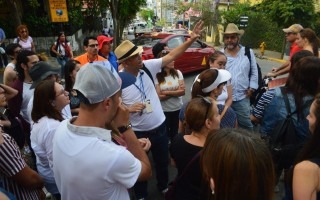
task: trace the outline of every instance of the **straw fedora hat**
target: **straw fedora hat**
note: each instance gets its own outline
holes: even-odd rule
[[[119,63],[120,63],[126,60],[132,56],[133,56],[143,51],[143,48],[135,45],[131,42],[129,40],[125,40],[115,49],[114,53],[115,53]]]
[[[244,34],[244,30],[239,30],[237,26],[233,23],[229,23],[226,28],[224,33],[222,34],[237,34],[242,35]]]

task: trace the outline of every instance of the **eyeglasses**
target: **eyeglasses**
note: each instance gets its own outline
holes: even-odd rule
[[[197,95],[197,97],[201,98],[205,103],[207,106],[207,108],[205,116],[205,120],[206,120],[208,116],[209,111],[210,107],[211,109],[212,101],[206,97],[200,96],[202,95]]]
[[[237,36],[235,35],[231,35],[229,36],[225,35],[224,38],[226,40],[230,39],[233,40],[237,38]]]
[[[100,46],[97,44],[92,44],[88,45],[88,47],[94,48]]]
[[[21,30],[23,31],[20,31],[20,33],[27,33],[29,31],[25,30]]]

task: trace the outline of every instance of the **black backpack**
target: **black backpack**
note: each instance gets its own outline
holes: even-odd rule
[[[302,142],[297,133],[296,128],[294,124],[294,120],[292,116],[297,114],[297,111],[291,112],[291,110],[287,94],[284,87],[280,87],[282,93],[286,108],[288,114],[287,114],[286,118],[278,122],[270,134],[269,142],[270,146],[271,153],[273,157],[275,163],[278,167],[278,169],[286,169],[290,167],[293,163],[298,153],[303,145],[303,140]],[[309,106],[309,103],[305,104]]]
[[[254,92],[250,98],[250,105],[254,105],[254,107],[264,92],[266,91],[265,82],[262,77],[262,74],[261,69],[258,63],[256,62],[257,63],[258,77],[258,87],[256,91]],[[245,47],[245,55],[248,57],[250,65],[249,76],[249,82],[252,72],[251,67],[251,59],[250,48],[246,46]]]

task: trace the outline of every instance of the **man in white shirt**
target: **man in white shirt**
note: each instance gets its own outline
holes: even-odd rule
[[[122,64],[124,68],[123,71],[131,74],[136,77],[136,82],[133,84],[122,90],[122,95],[123,103],[129,108],[130,114],[130,120],[132,123],[132,127],[138,138],[149,138],[152,145],[151,150],[155,164],[158,190],[164,193],[167,191],[168,183],[168,166],[169,162],[168,155],[168,139],[165,128],[165,116],[162,109],[161,104],[152,80],[161,69],[163,67],[177,58],[195,41],[199,38],[204,23],[200,20],[195,26],[190,38],[181,45],[174,49],[168,54],[161,58],[142,61],[141,56],[142,48],[134,45],[134,44],[127,40],[123,42],[115,49],[115,53],[118,59],[118,62]],[[147,182],[138,182],[134,188],[137,199],[144,199],[148,198],[147,187]]]
[[[147,180],[151,175],[151,167],[147,155],[143,150],[132,129],[129,120],[129,111],[121,102],[121,95],[120,88],[121,80],[114,76],[111,71],[100,65],[95,63],[88,63],[78,71],[74,87],[80,100],[81,100],[78,117],[63,121],[57,129],[53,144],[53,170],[57,186],[61,194],[62,199],[66,200],[83,199],[99,199],[130,200],[127,188],[131,188],[137,180]],[[111,130],[106,130],[106,126],[121,134],[126,143],[126,148],[115,144],[111,139],[112,135]]]

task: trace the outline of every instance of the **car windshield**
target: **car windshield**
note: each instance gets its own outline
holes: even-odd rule
[[[155,38],[140,36],[142,37],[139,37],[131,41],[136,45],[139,46],[148,47],[152,47],[162,39],[156,38]]]

